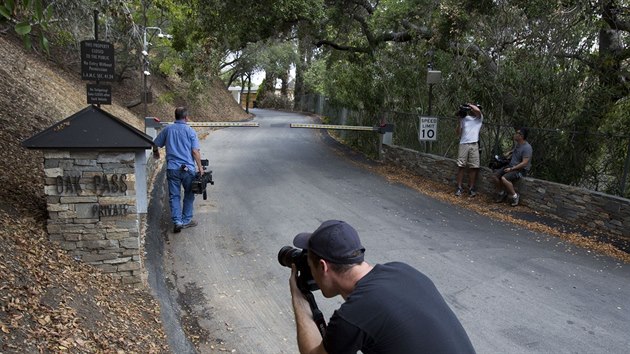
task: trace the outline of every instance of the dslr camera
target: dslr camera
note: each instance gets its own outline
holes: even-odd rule
[[[472,109],[469,105],[470,104],[463,104],[459,106],[459,107],[457,115],[463,118],[464,117],[470,114],[470,113]],[[482,110],[482,106],[479,104],[473,104],[479,108],[479,110]]]
[[[294,263],[298,272],[297,277],[297,283],[298,287],[303,293],[307,293],[311,291],[319,290],[319,287],[315,281],[308,265],[307,254],[307,250],[300,249],[289,246],[283,246],[278,253],[278,260],[281,265],[290,268]]]
[[[210,184],[214,185],[214,182],[212,178],[212,171],[207,169],[209,165],[209,161],[206,159],[202,159],[201,162],[204,172],[204,174],[197,173],[192,183],[192,192],[195,194],[203,194],[203,199],[206,200],[207,198],[207,185]]]
[[[278,261],[283,266],[291,268],[294,263],[297,271],[296,283],[298,288],[308,301],[313,315],[313,319],[322,337],[325,335],[327,325],[322,312],[318,307],[313,294],[312,291],[319,290],[319,287],[315,281],[308,265],[308,259],[307,250],[295,248],[290,246],[283,246],[278,253]]]

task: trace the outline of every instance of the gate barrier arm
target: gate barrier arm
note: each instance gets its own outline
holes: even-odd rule
[[[384,134],[388,132],[393,132],[394,126],[393,124],[383,124],[385,125],[370,127],[372,126],[360,126],[338,125],[316,124],[311,124],[291,123],[290,126],[292,128],[298,128],[321,129],[348,130],[369,131],[374,131],[379,133]]]

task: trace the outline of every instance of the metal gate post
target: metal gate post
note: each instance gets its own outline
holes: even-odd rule
[[[625,164],[624,165],[624,169],[623,174],[620,185],[620,196],[625,197],[625,188],[628,175],[630,168],[630,138],[628,142],[628,147]]]

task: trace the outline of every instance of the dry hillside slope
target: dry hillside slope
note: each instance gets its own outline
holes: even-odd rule
[[[147,289],[119,289],[114,282],[91,267],[77,262],[48,241],[45,227],[46,209],[43,188],[42,152],[22,149],[21,141],[86,107],[85,82],[80,80],[80,73],[65,70],[56,66],[50,61],[24,49],[19,41],[9,35],[0,35],[0,301],[0,353],[46,352],[115,352],[160,353],[168,350],[160,319],[158,306]],[[188,106],[196,120],[242,120],[248,117],[217,82],[216,89],[195,99],[196,104]],[[132,111],[125,108],[126,100],[136,96],[141,86],[136,82],[127,82],[123,85],[112,84],[113,104],[102,108],[138,128],[142,127],[142,105],[135,106]],[[185,83],[156,77],[151,77],[155,98],[166,92],[172,97],[185,88]],[[175,98],[150,105],[149,114],[171,121],[175,105],[187,104],[185,99]]]

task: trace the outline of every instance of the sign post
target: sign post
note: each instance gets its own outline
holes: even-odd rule
[[[111,86],[107,85],[99,85],[100,81],[115,81],[115,59],[114,61],[115,51],[111,43],[98,40],[98,11],[94,11],[94,22],[95,40],[87,40],[81,41],[81,80],[95,81],[97,84],[88,84],[86,88],[88,104],[96,104],[98,107],[101,104],[111,104]]]
[[[109,85],[105,85],[87,84],[87,104],[106,104],[110,105],[112,96],[111,92],[111,88]]]
[[[115,74],[114,69],[114,49],[111,43],[94,40],[85,40],[81,42],[81,70],[82,80],[101,81],[114,81]]]

